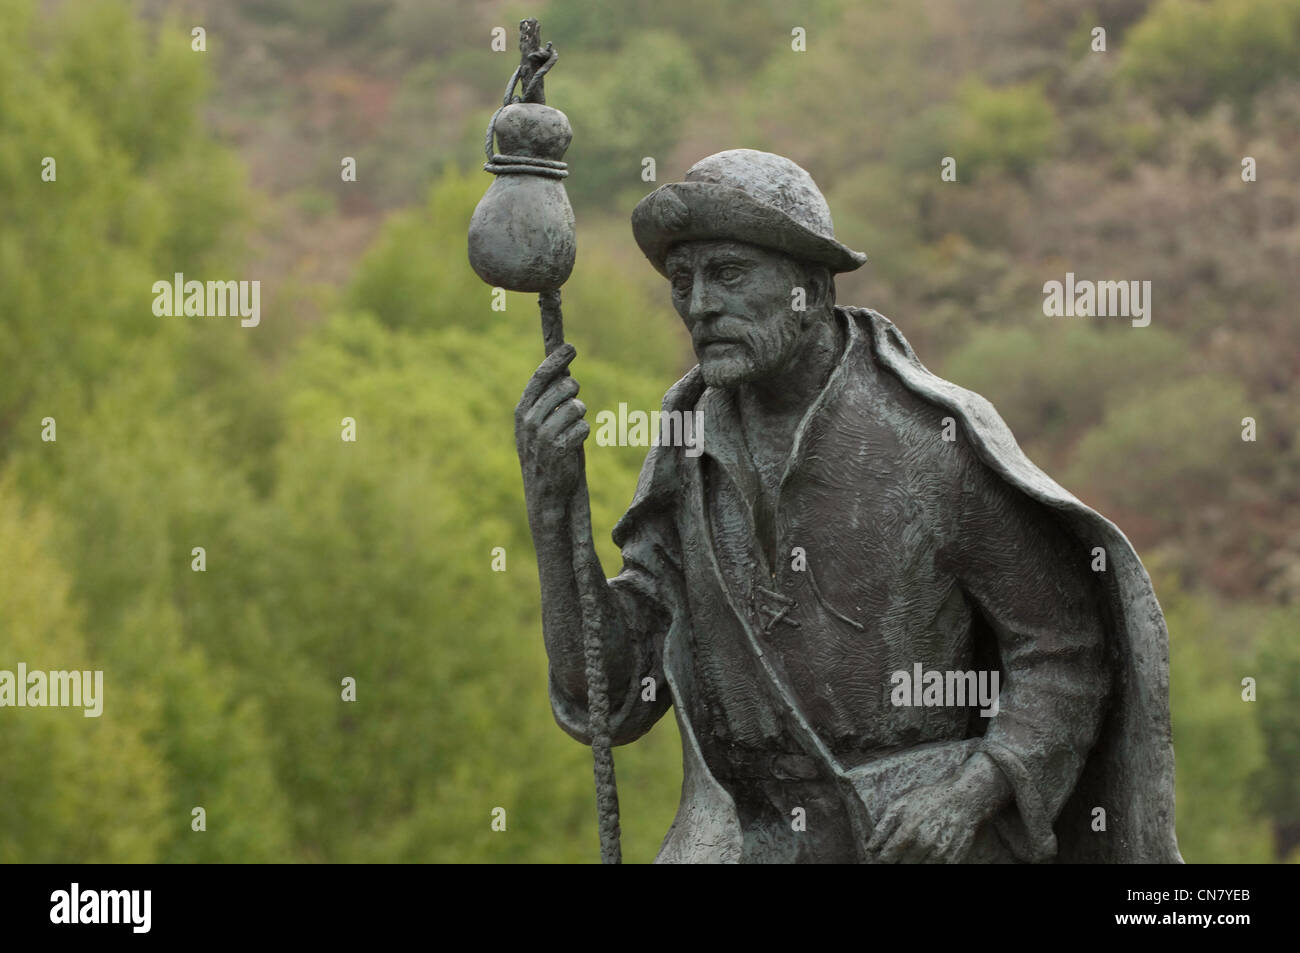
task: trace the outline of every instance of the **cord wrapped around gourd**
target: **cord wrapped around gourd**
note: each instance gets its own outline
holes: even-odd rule
[[[521,101],[511,99],[519,74],[513,77],[503,104],[489,125],[485,150],[489,159],[484,168],[497,176],[474,211],[469,230],[469,258],[474,271],[488,284],[519,292],[543,292],[558,289],[570,276],[576,257],[575,217],[562,181],[568,174],[563,158],[573,136],[566,114],[543,103],[526,101],[556,57],[548,44],[546,62],[534,75]],[[494,133],[500,152],[493,152]]]

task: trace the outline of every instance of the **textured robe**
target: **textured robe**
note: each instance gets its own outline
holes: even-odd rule
[[[614,531],[625,565],[611,585],[640,666],[632,685],[611,687],[611,729],[616,745],[639,738],[672,705],[682,738],[684,775],[681,805],[658,861],[870,860],[862,847],[888,804],[920,785],[940,781],[978,751],[991,758],[1014,791],[1010,804],[978,832],[969,861],[1179,861],[1172,828],[1172,764],[1167,701],[1167,635],[1148,577],[1122,533],[1030,464],[988,401],[926,372],[893,324],[872,310],[836,308],[845,341],[840,361],[798,427],[775,506],[770,540],[759,535],[750,505],[757,488],[727,393],[705,386],[698,366],[667,393],[664,411],[704,411],[704,455],[690,458],[680,447],[655,447],[649,452],[633,503]],[[1002,689],[998,714],[984,719],[971,707],[905,707],[891,703],[891,673],[917,664],[929,671],[999,670]],[[551,685],[552,710],[567,732],[587,742],[585,706]],[[649,674],[661,687],[654,702],[641,701],[640,683]],[[806,831],[791,831],[790,811],[806,811]],[[1091,571],[1096,546],[1106,551],[1106,571]],[[1106,811],[1106,831],[1093,830],[1096,807]]]

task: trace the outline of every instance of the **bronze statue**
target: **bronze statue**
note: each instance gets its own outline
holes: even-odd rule
[[[553,712],[568,734],[596,747],[605,860],[617,860],[612,761],[602,779],[601,751],[637,740],[672,706],[683,743],[682,805],[657,857],[660,862],[1180,862],[1174,831],[1166,629],[1147,574],[1122,532],[1030,464],[989,402],[926,371],[894,324],[871,309],[836,306],[834,275],[861,267],[866,257],[835,240],[828,206],[807,171],[779,155],[738,148],[710,156],[641,201],[632,214],[633,235],[652,265],[669,281],[673,304],[691,334],[699,364],[666,393],[664,413],[703,413],[702,455],[665,443],[648,454],[633,503],[613,532],[625,565],[606,581],[591,542],[582,450],[589,429],[569,365],[576,352],[556,337],[515,410],[517,442],[539,568]]]

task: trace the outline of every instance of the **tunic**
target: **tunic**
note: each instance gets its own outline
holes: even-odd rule
[[[1012,803],[977,838],[970,860],[1050,860],[1057,850],[1053,825],[1077,783],[1100,731],[1112,680],[1106,641],[1113,617],[1108,590],[1091,572],[1092,549],[1059,516],[992,470],[943,407],[923,399],[882,367],[873,354],[872,312],[836,308],[845,343],[840,361],[797,428],[773,512],[771,540],[759,540],[751,502],[757,498],[757,481],[729,394],[704,385],[697,367],[671,391],[664,407],[704,412],[703,454],[694,458],[671,446],[651,451],[634,504],[615,531],[625,564],[610,586],[641,666],[630,685],[611,687],[611,729],[616,745],[641,736],[672,705],[682,734],[685,771],[682,806],[659,860],[863,861],[862,843],[889,802],[920,783],[937,781],[981,750],[999,766],[1014,792]],[[912,672],[917,662],[927,671],[998,671],[1001,689],[997,714],[985,719],[973,705],[901,706],[892,700],[892,672]],[[552,708],[565,730],[586,741],[584,700],[567,697],[552,681]],[[654,702],[641,701],[641,678],[648,674],[663,688]]]

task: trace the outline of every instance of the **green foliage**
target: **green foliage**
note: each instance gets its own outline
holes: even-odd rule
[[[94,409],[63,422],[57,444],[42,444],[34,434],[14,460],[17,477],[30,496],[42,496],[60,515],[51,547],[72,578],[71,594],[94,615],[95,666],[106,671],[106,716],[128,719],[152,743],[168,773],[168,803],[157,847],[160,861],[254,861],[274,859],[286,849],[283,827],[284,804],[271,771],[269,742],[259,697],[235,691],[235,674],[222,668],[219,641],[213,654],[192,640],[187,618],[208,575],[191,572],[191,548],[204,546],[212,574],[222,573],[232,531],[253,507],[250,491],[222,452],[222,412],[208,403],[209,395],[188,398],[179,393],[175,365],[162,343],[138,344],[125,355],[135,370],[100,387]],[[191,832],[188,821],[193,806],[203,806],[219,836]],[[230,638],[233,624],[221,629]]]
[[[366,31],[389,13],[394,4],[392,0],[280,0],[274,3],[267,3],[262,0],[239,0],[238,4],[245,14],[268,22],[286,24],[303,31],[318,31],[328,38],[337,41]]]
[[[492,290],[483,284],[468,264],[466,236],[474,208],[492,181],[485,175],[466,175],[451,168],[432,186],[425,210],[395,213],[360,263],[346,298],[351,308],[373,314],[387,327],[404,330],[430,330],[457,327],[475,331],[506,326],[531,343],[541,338],[535,295],[508,294],[505,312],[492,309]],[[681,375],[683,361],[679,318],[666,305],[667,296],[659,284],[657,300],[626,274],[626,264],[613,260],[598,238],[579,225],[577,266],[562,292],[567,330],[584,355],[656,372],[666,384]],[[657,330],[647,334],[647,323]]]
[[[500,319],[489,307],[489,292],[468,265],[466,237],[472,211],[490,182],[487,177],[462,174],[452,167],[430,192],[425,208],[392,215],[376,242],[361,260],[346,299],[352,308],[372,312],[390,328],[411,330],[482,326],[490,317]],[[465,307],[473,299],[478,299],[478,307]]]
[[[1106,502],[1174,526],[1188,517],[1192,508],[1223,499],[1233,472],[1242,465],[1244,455],[1240,421],[1247,402],[1238,383],[1217,377],[1206,376],[1177,381],[1152,389],[1132,392],[1109,407],[1101,426],[1089,432],[1078,444],[1075,460],[1066,477],[1071,484],[1092,487]]]
[[[224,238],[240,222],[243,199],[237,169],[227,153],[214,148],[194,119],[203,84],[200,60],[189,52],[188,36],[167,29],[152,37],[117,3],[66,5],[58,20],[37,23],[29,16],[30,0],[2,0],[0,18],[15,28],[0,34],[0,193],[5,196],[3,227],[0,231],[0,367],[0,459],[11,442],[16,427],[81,406],[94,383],[116,372],[128,341],[169,331],[152,312],[152,283],[181,269],[196,277],[227,260]],[[56,160],[57,181],[40,179],[45,155]]]
[[[24,486],[39,488],[62,516],[53,547],[72,574],[75,601],[95,608],[98,659],[114,696],[108,711],[148,740],[168,779],[148,859],[243,861],[283,859],[351,860],[587,860],[595,837],[587,754],[550,723],[536,591],[511,426],[512,403],[539,356],[539,343],[504,326],[477,332],[396,333],[364,315],[334,319],[312,338],[265,398],[286,405],[283,438],[263,452],[259,433],[209,401],[216,388],[186,394],[160,346],[129,355],[140,370],[101,389],[95,410],[53,448],[68,455],[56,463],[34,438],[15,461]],[[626,840],[629,858],[651,859],[671,815],[679,754],[669,724],[640,746],[625,772],[632,804],[646,802]],[[642,450],[593,447],[589,455],[602,553],[611,575],[619,563],[607,533],[631,495]],[[621,400],[656,407],[663,386],[584,359],[577,369],[593,409]],[[257,500],[234,464],[266,451],[272,457],[271,495]],[[507,807],[509,836],[492,833],[487,823],[493,806]],[[206,807],[209,832],[188,831],[189,808]],[[339,698],[344,675],[358,680],[356,707]],[[207,573],[191,572],[191,546],[206,547]],[[358,442],[339,440],[343,416],[358,420]],[[490,571],[495,546],[507,550],[507,573]]]
[[[277,449],[276,491],[247,530],[196,615],[205,621],[200,641],[229,645],[231,667],[267,705],[271,722],[279,726],[278,772],[294,805],[294,839],[325,860],[580,860],[594,837],[586,753],[551,723],[530,542],[522,506],[512,429],[513,400],[538,359],[538,343],[507,328],[411,333],[389,331],[367,315],[334,318],[303,350],[285,376],[290,396],[285,440]],[[635,484],[636,454],[595,448],[589,453],[597,526],[610,527]],[[660,387],[583,360],[576,369],[593,409],[618,394],[652,407]],[[245,651],[262,643],[229,639],[221,607],[246,604],[260,631],[274,634],[274,648],[261,664]],[[339,701],[339,683],[344,675],[357,679],[356,706]],[[508,809],[507,834],[490,831],[490,813],[498,805]],[[676,756],[668,743],[655,767],[671,778]],[[357,420],[357,443],[339,440],[343,416]],[[493,549],[506,550],[507,572],[491,572]],[[658,844],[644,839],[628,847],[647,858]],[[607,541],[601,547],[612,574],[618,557]]]
[[[818,36],[815,27],[840,13],[844,5],[838,0],[804,0],[793,18],[789,6],[779,0],[716,0],[708,4],[643,0],[614,4],[601,0],[551,0],[536,14],[544,28],[543,39],[554,39],[566,54],[575,49],[619,50],[629,61],[642,55],[642,38],[658,30],[681,38],[713,80],[742,76],[752,70],[754,62],[774,52],[789,51],[792,27],[799,25],[813,29],[816,43],[831,39],[825,31]]]
[[[1258,663],[1251,673],[1257,682],[1259,721],[1264,743],[1264,762],[1251,787],[1258,793],[1257,802],[1262,814],[1280,831],[1287,830],[1293,850],[1300,832],[1300,776],[1294,768],[1300,761],[1300,641],[1296,637],[1297,611],[1276,611],[1260,627]]]
[[[1247,614],[1222,608],[1209,599],[1182,593],[1171,576],[1154,575],[1170,634],[1171,674],[1171,701],[1176,759],[1176,821],[1181,853],[1188,863],[1224,863],[1265,862],[1273,858],[1267,830],[1254,811],[1253,782],[1264,761],[1264,740],[1252,704],[1242,700],[1240,678],[1255,671],[1237,638],[1237,627],[1250,618]]]
[[[1005,415],[1019,441],[1027,445],[1045,443],[1058,450],[1067,440],[1099,422],[1108,406],[1123,404],[1129,394],[1175,378],[1185,357],[1185,346],[1168,332],[1149,327],[1136,334],[1120,329],[1102,331],[1083,322],[1094,319],[1040,319],[1032,326],[986,326],[972,333],[964,344],[950,353],[941,366],[944,376],[989,398]]]
[[[1055,113],[1043,90],[1036,83],[994,88],[976,80],[965,82],[958,91],[957,104],[960,114],[955,133],[954,156],[963,175],[975,180],[991,171],[1000,171],[1022,177],[1050,153],[1058,136],[1058,124]]]
[[[571,173],[565,184],[576,207],[608,205],[629,194],[639,197],[649,190],[642,178],[642,158],[655,156],[657,163],[665,163],[679,136],[682,121],[693,108],[702,82],[699,68],[689,47],[679,38],[663,31],[645,31],[621,54],[579,53],[564,58],[564,67],[547,78],[547,96],[570,116],[575,141],[566,157]],[[628,208],[621,200],[617,207]]]
[[[1161,102],[1199,112],[1221,98],[1242,107],[1250,98],[1281,78],[1300,76],[1300,0],[1211,0],[1204,2],[1161,0],[1130,32],[1124,45],[1122,69],[1135,88]]]
[[[533,11],[437,0],[233,3],[214,57],[192,55],[185,29],[146,27],[123,2],[0,0],[0,566],[0,639],[0,664],[105,670],[105,714],[6,709],[0,747],[0,861],[593,861],[596,838],[589,754],[551,723],[533,558],[512,439],[512,407],[541,354],[534,296],[510,294],[503,314],[466,262],[465,229],[490,177],[478,171],[481,130],[512,67],[516,18],[535,13],[564,55],[547,92],[575,126],[568,188],[579,211],[579,258],[563,302],[589,417],[622,401],[649,410],[691,361],[679,320],[631,239],[626,214],[642,194],[641,157],[655,156],[661,183],[709,151],[741,145],[787,153],[811,170],[830,199],[841,239],[872,254],[868,267],[839,281],[840,300],[893,314],[927,363],[991,398],[1036,459],[1133,534],[1151,538],[1157,587],[1170,625],[1180,844],[1190,862],[1264,861],[1298,823],[1295,614],[1258,581],[1287,563],[1285,501],[1296,497],[1293,222],[1297,40],[1296,0],[1160,3],[1124,37],[1141,6],[1073,0],[1051,9],[970,11],[955,0],[804,4],[796,24],[777,2],[611,4],[555,0]],[[617,756],[627,859],[651,859],[678,803],[680,751],[671,718]],[[1141,331],[1041,318],[1038,284],[1064,261],[1077,272],[1154,279],[1166,318]],[[151,284],[177,271],[194,278],[265,278],[263,327],[153,316]],[[645,450],[587,443],[595,536],[608,575],[619,567],[608,533],[630,498]],[[285,191],[252,197],[239,164],[199,122],[200,105],[263,170],[284,169]],[[333,297],[309,276],[316,258],[340,271],[364,248],[330,318],[294,324],[284,312]],[[1127,87],[1111,82],[1113,62],[1070,45],[1101,11]],[[359,183],[336,182],[339,128],[363,169]],[[1224,96],[1246,110],[1165,117],[1168,104],[1199,110]],[[403,205],[366,245],[367,217],[383,204]],[[1237,186],[1235,162],[1259,155],[1261,182]],[[512,50],[492,54],[487,29],[508,27]],[[958,158],[958,184],[939,182],[939,158]],[[1259,419],[1259,443],[1239,440],[1244,415]],[[807,27],[809,52],[790,50],[791,26]],[[58,442],[39,440],[43,416],[58,418]],[[1258,678],[1259,702],[1240,700],[1244,676]],[[58,182],[39,180],[45,155],[58,159]],[[341,418],[357,420],[358,442],[340,441]],[[191,572],[192,547],[206,548],[207,572]],[[1232,602],[1211,593],[1224,578],[1239,587]],[[208,831],[190,831],[196,805],[207,809]],[[357,679],[357,702],[339,697],[344,676]],[[496,806],[509,812],[505,833],[489,827]],[[338,124],[340,101],[366,121]],[[506,549],[506,572],[491,571],[496,546]]]
[[[7,708],[0,741],[0,862],[146,862],[157,860],[169,826],[184,822],[166,814],[166,775],[157,753],[132,715],[141,703],[111,670],[105,676],[103,714],[89,719],[76,709],[28,708],[19,713]],[[48,508],[26,513],[11,479],[0,479],[0,564],[22,570],[0,572],[0,645],[3,649],[0,667],[12,672],[21,661],[31,670],[56,671],[105,669],[91,651],[82,616],[70,600],[68,575],[51,552],[52,519]]]
[[[931,78],[916,71],[914,64],[929,55],[930,23],[906,0],[875,0],[847,5],[832,20],[807,18],[808,52],[792,52],[788,27],[771,46],[765,42],[747,51],[754,57],[737,87],[727,88],[706,105],[704,140],[722,148],[739,144],[789,156],[811,171],[823,192],[837,184],[838,177],[854,178],[882,173],[878,162],[893,150],[894,138],[914,115],[938,98],[948,99],[952,84],[943,81],[941,92],[934,90]],[[728,136],[719,129],[732,128]]]

